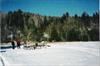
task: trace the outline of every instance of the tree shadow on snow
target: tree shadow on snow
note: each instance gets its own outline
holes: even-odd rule
[[[6,52],[5,50],[2,50],[0,51],[1,53]]]
[[[9,49],[13,47],[11,46],[4,46],[0,47],[0,49]]]

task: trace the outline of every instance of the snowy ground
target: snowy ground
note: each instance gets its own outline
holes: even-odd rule
[[[17,49],[14,50],[10,48],[5,49],[1,49],[0,52],[1,50],[0,57],[0,66],[100,66],[100,42],[58,42],[54,43],[48,43],[51,44],[51,47],[44,48],[33,50]]]

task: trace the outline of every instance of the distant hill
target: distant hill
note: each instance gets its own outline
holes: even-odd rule
[[[49,41],[98,41],[99,39],[99,16],[98,12],[94,13],[93,12],[93,16],[89,16],[85,11],[82,15],[83,16],[78,16],[76,13],[75,16],[70,16],[68,12],[67,12],[60,17],[50,16],[44,16],[37,14],[27,12],[23,12],[23,11],[19,9],[19,10],[12,12],[10,11],[7,13],[0,12],[1,22],[1,41],[4,42],[8,41],[12,39],[17,39],[25,40],[38,41],[44,40]],[[13,36],[11,39],[11,35],[13,35]]]

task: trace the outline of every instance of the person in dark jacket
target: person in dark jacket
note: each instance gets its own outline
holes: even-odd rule
[[[15,45],[14,41],[11,42],[12,45],[12,49],[15,49]]]
[[[35,43],[34,50],[38,47],[38,43]]]

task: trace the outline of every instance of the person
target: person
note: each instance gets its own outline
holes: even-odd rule
[[[12,42],[12,49],[15,49],[15,44],[13,40],[12,40],[11,44]]]
[[[34,50],[38,47],[38,43],[35,43]]]
[[[20,48],[20,40],[15,41],[17,42],[17,48]]]
[[[35,45],[37,48],[38,44],[38,43],[36,43]]]

